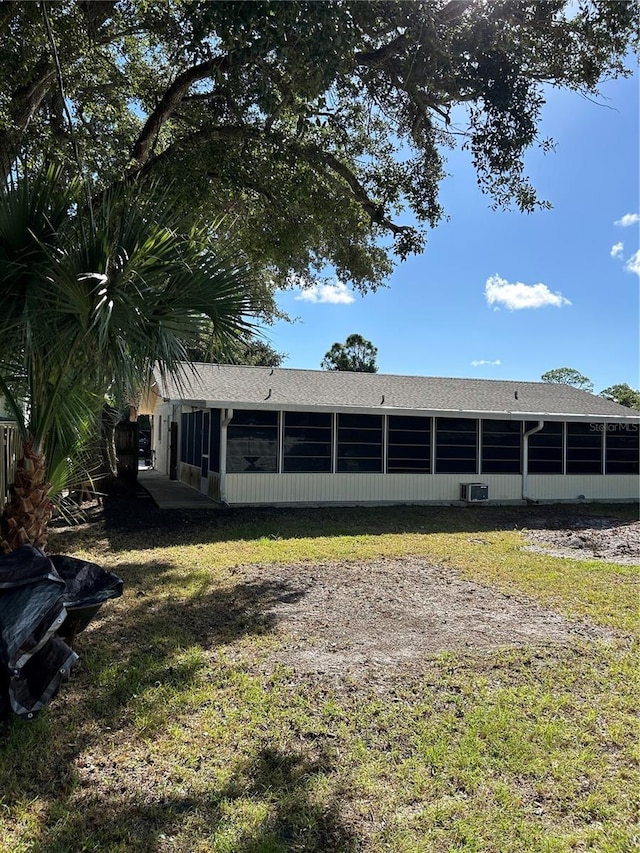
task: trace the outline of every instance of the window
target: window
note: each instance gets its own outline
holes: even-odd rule
[[[202,458],[203,422],[203,410],[189,413],[183,413],[181,419],[181,461],[191,465],[200,466]]]
[[[640,445],[639,441],[640,431],[638,424],[604,424],[606,455],[606,474],[639,474]]]
[[[477,442],[478,423],[476,419],[456,418],[436,418],[436,473],[477,473]]]
[[[388,473],[430,473],[431,423],[431,417],[389,416],[388,425],[388,450],[387,469]]]
[[[559,422],[546,422],[541,430],[528,437],[528,472],[534,474],[563,474],[563,424]],[[525,422],[525,431],[532,429],[536,426],[536,422]]]
[[[567,425],[566,474],[602,474],[602,447],[603,423],[571,423],[570,421]]]
[[[482,473],[522,473],[522,422],[509,420],[494,420],[484,419],[482,423]]]
[[[277,472],[278,450],[278,413],[271,411],[249,410],[235,410],[227,431],[227,473]]]
[[[193,450],[193,465],[200,466],[202,459],[202,446],[203,424],[203,414],[202,410],[194,412]]]
[[[296,412],[284,412],[284,450],[283,469],[284,473],[305,472],[321,472],[330,473],[332,469],[332,415],[328,413]]]
[[[382,416],[373,415],[338,414],[338,423],[337,471],[346,473],[365,472],[382,472],[383,446]]]

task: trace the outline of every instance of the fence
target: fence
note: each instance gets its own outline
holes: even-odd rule
[[[16,470],[19,436],[17,426],[13,423],[6,421],[0,421],[0,510],[3,508],[9,496],[9,486],[14,482]]]

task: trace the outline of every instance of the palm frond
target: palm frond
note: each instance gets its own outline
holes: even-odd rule
[[[24,437],[33,438],[34,447],[48,456],[51,471],[64,470],[71,460],[80,458],[86,443],[88,424],[93,424],[108,391],[121,397],[125,390],[139,386],[153,365],[177,377],[189,349],[208,334],[220,346],[246,338],[260,309],[253,304],[256,289],[250,268],[240,253],[227,243],[220,244],[211,225],[183,227],[183,219],[173,203],[170,189],[135,185],[101,195],[90,218],[84,207],[80,181],[65,182],[60,169],[52,167],[32,176],[21,176],[0,191],[0,392],[20,420]]]

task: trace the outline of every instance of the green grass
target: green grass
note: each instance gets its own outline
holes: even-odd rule
[[[521,550],[526,511],[512,511],[498,528],[492,514],[458,509],[384,508],[380,509],[238,512],[195,523],[118,532],[95,525],[55,537],[51,548],[91,558],[125,577],[126,591],[76,643],[81,659],[57,700],[30,725],[14,718],[0,733],[0,852],[71,853],[78,851],[179,851],[186,853],[490,853],[564,853],[569,850],[626,853],[639,849],[638,802],[638,568],[550,557]],[[585,619],[610,631],[610,639],[467,654],[444,653],[425,663],[425,673],[381,686],[373,680],[333,687],[318,677],[301,677],[285,666],[266,666],[282,641],[238,587],[232,568],[247,563],[362,560],[416,554],[505,593],[528,596],[569,617]],[[606,507],[606,513],[631,518],[629,507]]]

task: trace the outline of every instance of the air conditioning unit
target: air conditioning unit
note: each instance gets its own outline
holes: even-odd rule
[[[486,502],[489,498],[488,491],[488,485],[481,483],[462,483],[461,485],[462,499],[468,503]]]

